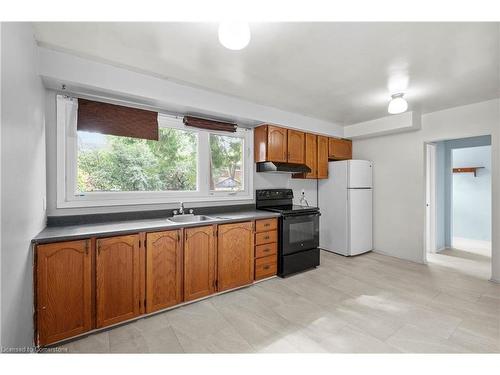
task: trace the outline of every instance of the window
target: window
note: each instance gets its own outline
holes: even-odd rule
[[[244,190],[243,167],[243,156],[244,142],[243,138],[223,135],[210,134],[210,152],[211,156],[210,171],[210,191],[240,191]]]
[[[236,133],[225,133],[192,128],[183,126],[181,118],[158,114],[158,140],[152,140],[97,133],[77,129],[76,118],[77,100],[59,95],[57,99],[57,208],[74,207],[164,203],[183,201],[187,202],[223,200],[237,200],[252,199],[252,155],[250,151],[252,146],[252,130],[238,129]]]
[[[132,138],[78,131],[77,178],[77,194],[102,191],[103,192],[152,191],[197,191],[197,133],[168,128],[159,128],[159,141]]]

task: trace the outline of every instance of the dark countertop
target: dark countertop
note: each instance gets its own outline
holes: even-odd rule
[[[258,210],[250,210],[246,211],[241,211],[207,214],[215,220],[192,223],[174,223],[169,221],[165,218],[157,219],[133,220],[108,222],[107,223],[89,224],[66,226],[53,226],[47,227],[34,238],[31,242],[38,243],[46,243],[87,238],[92,237],[103,237],[117,235],[136,233],[146,231],[167,230],[187,227],[191,227],[225,223],[268,218],[279,217],[280,215],[276,213]]]

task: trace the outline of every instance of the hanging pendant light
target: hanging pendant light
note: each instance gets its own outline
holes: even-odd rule
[[[388,107],[388,113],[393,114],[399,114],[404,112],[408,109],[408,105],[407,101],[403,98],[404,94],[402,93],[392,94]]]
[[[218,30],[218,38],[220,43],[225,47],[231,50],[240,50],[244,48],[249,44],[251,36],[250,29],[248,23],[244,22],[220,22]]]

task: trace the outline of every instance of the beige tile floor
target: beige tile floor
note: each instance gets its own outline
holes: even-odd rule
[[[449,255],[441,254],[439,261],[431,260],[426,266],[374,253],[348,258],[322,251],[322,265],[315,270],[284,279],[274,278],[253,286],[191,304],[74,341],[61,346],[61,350],[73,353],[133,353],[152,352],[156,353],[249,352],[351,352],[355,353],[418,352],[430,353],[439,352],[500,352],[500,285],[487,281],[488,275],[461,269],[452,262],[448,266],[442,256],[458,257],[463,268],[467,269],[467,262],[457,253],[449,251]]]

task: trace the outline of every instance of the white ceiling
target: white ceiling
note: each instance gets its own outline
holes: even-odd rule
[[[35,38],[43,45],[72,52],[89,57],[246,99],[250,101],[346,125],[385,116],[390,93],[405,91],[411,109],[427,112],[499,97],[499,58],[500,40],[499,23],[251,23],[252,38],[248,47],[240,51],[227,50],[217,42],[217,24],[211,23],[35,23]]]

